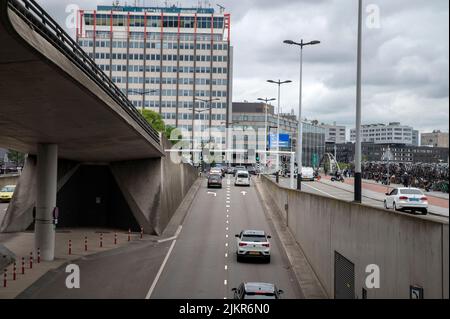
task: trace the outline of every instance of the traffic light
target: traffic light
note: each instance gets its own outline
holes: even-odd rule
[[[259,162],[260,160],[260,158],[259,153],[256,153],[256,161]]]

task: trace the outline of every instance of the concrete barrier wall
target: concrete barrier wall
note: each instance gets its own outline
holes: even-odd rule
[[[16,185],[18,182],[20,175],[0,175],[0,189],[7,185]]]
[[[429,217],[416,216],[388,211],[368,206],[305,193],[280,187],[268,178],[263,176],[262,183],[279,208],[283,209],[287,224],[330,297],[334,297],[334,255],[336,251],[355,265],[355,294],[357,298],[362,298],[362,288],[366,289],[368,298],[410,298],[410,285],[424,288],[424,298],[448,298],[449,274],[449,249],[448,222],[431,221]],[[376,264],[380,269],[380,289],[367,289],[365,283],[367,275],[366,266]],[[288,209],[284,212],[284,205],[288,203]]]

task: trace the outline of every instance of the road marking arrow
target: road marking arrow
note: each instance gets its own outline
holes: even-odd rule
[[[210,195],[214,195],[215,198],[217,195],[215,192],[209,192],[206,194]]]
[[[241,193],[244,197],[247,193],[246,191],[241,191]]]

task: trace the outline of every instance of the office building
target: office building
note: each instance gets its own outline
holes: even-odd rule
[[[233,126],[234,130],[242,130],[247,132],[251,129],[257,134],[256,138],[256,142],[260,149],[264,149],[265,112],[266,108],[265,103],[250,103],[246,102],[240,103],[233,103]],[[317,166],[325,151],[325,136],[326,132],[324,128],[309,122],[303,120],[303,157],[302,162],[304,166]],[[291,114],[280,114],[280,151],[291,152],[296,152],[298,120],[296,116]],[[271,105],[267,105],[267,131],[268,129],[267,143],[268,149],[276,150],[271,144],[270,137],[276,137],[278,116],[275,112],[275,108]],[[236,149],[246,149],[248,142],[247,137],[243,136],[240,140],[233,139],[233,147]],[[283,136],[287,136],[284,144],[283,142]]]
[[[333,125],[325,124],[321,124],[320,127],[324,128],[326,133],[326,142],[336,143],[339,144],[346,143],[346,127],[341,125],[336,125],[336,123],[333,123]]]
[[[198,130],[197,125],[202,122],[202,129],[206,130],[212,126],[225,131],[225,126],[221,124],[231,122],[232,50],[230,39],[230,15],[210,8],[152,7],[108,6],[103,5],[92,11],[79,11],[77,22],[77,40],[80,45],[99,66],[128,97],[137,108],[151,109],[161,114],[166,124],[186,129],[191,132],[194,124],[194,130]]]
[[[396,144],[413,145],[413,128],[409,126],[402,125],[398,122],[392,122],[387,125],[383,124],[377,124],[363,125],[361,129],[361,136],[362,142],[372,143],[379,144]],[[356,141],[356,129],[351,129],[350,139],[352,143]]]
[[[440,130],[436,130],[430,133],[422,133],[421,136],[421,145],[425,146],[436,147],[449,147],[449,133],[447,132],[441,132]]]

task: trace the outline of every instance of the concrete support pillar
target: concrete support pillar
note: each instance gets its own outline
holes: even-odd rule
[[[35,252],[39,248],[42,260],[51,261],[54,259],[55,236],[55,227],[53,223],[53,212],[56,206],[57,186],[57,165],[58,161],[57,150],[57,145],[53,144],[38,144],[37,167],[37,193],[36,210],[35,233]]]

